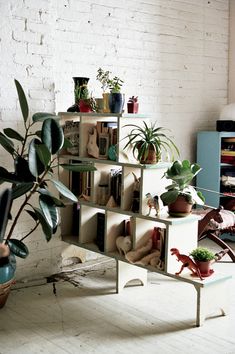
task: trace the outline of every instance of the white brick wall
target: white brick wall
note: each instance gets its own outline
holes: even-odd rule
[[[89,86],[95,96],[101,96],[100,85],[95,79],[98,66],[110,70],[125,80],[123,91],[127,96],[138,95],[140,102],[140,111],[151,113],[161,126],[170,128],[181,151],[182,158],[195,159],[195,138],[197,130],[213,129],[221,107],[227,103],[228,59],[228,0],[118,0],[84,0],[11,0],[0,2],[0,47],[1,51],[0,70],[1,83],[0,88],[0,127],[20,125],[21,117],[13,80],[16,77],[22,84],[29,99],[31,112],[40,111],[65,111],[73,102],[73,76],[90,76]],[[47,245],[38,235],[30,239],[31,252],[30,259],[20,262],[18,277],[29,277],[32,270],[35,277],[57,270],[61,244],[57,238]],[[0,162],[5,162],[5,154],[0,149]],[[18,234],[22,232],[19,224]]]

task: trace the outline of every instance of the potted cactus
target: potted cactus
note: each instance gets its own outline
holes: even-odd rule
[[[2,287],[7,286],[7,290],[14,276],[15,266],[15,256],[26,258],[29,252],[25,240],[40,226],[46,241],[50,241],[57,228],[59,221],[59,213],[58,209],[65,206],[61,199],[58,199],[50,190],[51,186],[55,187],[61,195],[77,203],[77,197],[65,186],[54,175],[59,167],[69,170],[78,171],[91,171],[96,169],[91,165],[73,164],[60,164],[58,160],[58,155],[62,149],[68,146],[69,142],[64,138],[63,129],[59,124],[56,116],[49,113],[35,113],[30,119],[28,104],[22,87],[16,79],[15,83],[18,95],[23,118],[24,132],[22,135],[17,131],[11,128],[5,128],[0,134],[0,144],[12,158],[13,165],[9,172],[4,166],[0,166],[0,179],[2,184],[6,183],[12,187],[7,189],[2,194],[0,198],[0,282]],[[23,213],[28,214],[29,218],[32,218],[34,224],[19,240],[15,236],[15,228],[19,220]],[[4,305],[6,299],[4,293],[0,307]],[[40,130],[34,129],[40,122],[42,125]],[[10,217],[9,227],[5,230]],[[20,198],[14,207],[15,201]]]

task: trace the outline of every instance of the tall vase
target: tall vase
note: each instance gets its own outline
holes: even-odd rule
[[[113,113],[122,113],[124,105],[125,99],[125,95],[121,93],[110,93],[109,98],[109,104],[110,112]]]
[[[74,85],[74,92],[78,87],[82,87],[81,90],[81,94],[86,87],[88,83],[89,79],[90,78],[82,77],[73,77]],[[80,111],[79,106],[77,101],[76,103],[76,97],[75,95],[74,100],[75,101],[74,105],[73,105],[67,109],[67,112],[78,112]]]

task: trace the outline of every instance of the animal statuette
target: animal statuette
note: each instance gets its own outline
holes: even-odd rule
[[[131,250],[132,246],[131,236],[118,236],[116,240],[116,245],[120,255],[124,255]]]
[[[153,197],[151,197],[153,196],[149,193],[146,194],[147,202],[147,206],[149,207],[149,211],[147,215],[148,217],[150,214],[152,209],[155,209],[156,213],[156,216],[158,216],[160,211],[159,201],[159,197],[157,195]]]
[[[182,254],[180,254],[179,250],[176,248],[171,248],[170,251],[171,251],[171,255],[176,255],[178,261],[183,263],[179,272],[176,272],[175,275],[180,275],[181,273],[186,267],[190,269],[188,270],[191,270],[192,274],[198,276],[202,281],[203,279],[201,273],[197,265],[189,256]]]

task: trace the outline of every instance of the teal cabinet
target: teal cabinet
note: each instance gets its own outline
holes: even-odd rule
[[[217,207],[220,205],[225,205],[232,197],[235,198],[235,185],[233,186],[235,179],[235,132],[200,131],[197,136],[197,162],[202,167],[202,171],[198,174],[196,182],[197,187],[202,188],[201,190],[206,199],[206,204],[213,207]],[[223,181],[221,180],[223,175]]]

